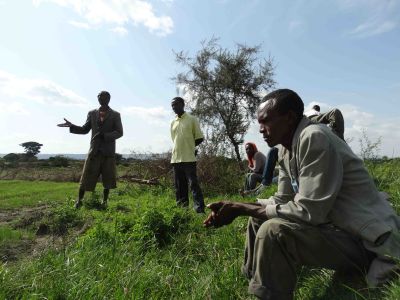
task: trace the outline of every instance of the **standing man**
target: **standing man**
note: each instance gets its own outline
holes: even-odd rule
[[[171,123],[170,131],[173,144],[171,162],[174,172],[174,178],[176,193],[176,201],[178,205],[185,207],[189,206],[188,189],[188,181],[193,195],[194,205],[194,210],[198,213],[204,213],[204,201],[202,192],[197,179],[196,168],[195,147],[199,145],[204,140],[200,127],[198,119],[184,111],[184,100],[180,97],[176,97],[172,99],[171,105],[176,117]]]
[[[385,194],[379,192],[360,158],[352,152],[349,146],[326,126],[314,123],[303,115],[304,106],[300,97],[293,90],[281,89],[267,95],[257,111],[260,132],[270,147],[282,145],[278,155],[279,171],[278,192],[267,199],[258,199],[258,203],[242,203],[227,201],[216,202],[208,205],[212,212],[204,222],[204,226],[213,226],[217,227],[229,224],[238,216],[250,216],[247,229],[245,259],[242,271],[249,280],[249,292],[261,299],[292,300],[296,282],[296,271],[301,266],[320,267],[344,271],[357,271],[366,274],[366,280],[370,286],[377,286],[387,281],[397,268],[396,262],[400,257],[400,218],[396,215]]]
[[[106,207],[110,189],[116,188],[116,172],[115,149],[115,140],[119,138],[123,135],[123,131],[120,114],[112,109],[108,106],[111,96],[107,91],[101,91],[97,97],[101,108],[93,110],[88,113],[87,120],[83,126],[78,126],[73,124],[66,119],[64,124],[58,124],[59,127],[69,127],[70,132],[76,134],[87,134],[91,129],[91,140],[89,152],[85,162],[80,182],[79,193],[78,198],[75,203],[76,209],[81,207],[85,191],[94,191],[97,181],[101,174],[104,189],[102,205]]]

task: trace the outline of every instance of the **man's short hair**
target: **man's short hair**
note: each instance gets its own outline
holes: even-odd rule
[[[320,106],[318,105],[314,105],[312,108],[317,111],[320,112]]]
[[[101,91],[98,95],[98,98],[103,97],[105,97],[109,102],[111,97],[111,96],[109,92],[105,91]]]
[[[185,104],[184,99],[180,97],[174,97],[171,102],[182,102],[180,103]]]
[[[268,94],[263,98],[263,102],[273,99],[273,106],[277,111],[278,113],[283,114],[287,113],[287,112],[291,111],[295,112],[298,120],[300,120],[303,116],[304,108],[304,104],[302,100],[298,94],[292,90],[288,89],[278,89]]]

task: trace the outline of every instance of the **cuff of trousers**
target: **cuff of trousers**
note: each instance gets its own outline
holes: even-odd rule
[[[291,292],[284,293],[280,292],[274,292],[272,291],[268,288],[258,283],[257,283],[253,280],[251,280],[249,285],[248,290],[249,293],[254,295],[260,299],[267,300],[293,300],[293,293]]]
[[[266,214],[268,218],[269,219],[278,217],[277,208],[277,206],[280,204],[269,204],[271,205],[267,205],[265,209],[266,210]]]

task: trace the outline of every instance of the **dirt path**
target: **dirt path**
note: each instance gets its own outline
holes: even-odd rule
[[[22,223],[18,228],[22,228],[27,226],[43,218],[44,216],[51,206],[47,205],[40,205],[42,206],[30,207],[23,207],[19,209],[0,210],[0,226],[8,225],[9,226],[14,223],[18,220],[25,220],[26,223],[24,227]]]
[[[44,221],[44,219],[50,215],[52,206],[48,205],[40,205],[42,206],[30,207],[23,207],[18,209],[8,210],[0,210],[0,226],[9,227],[13,229],[25,229],[30,232],[33,232],[33,237],[24,236],[20,239],[9,241],[5,243],[0,243],[0,261],[7,262],[17,261],[22,258],[31,256],[35,257],[49,249],[53,249],[60,250],[64,248],[74,240],[78,236],[86,231],[89,227],[89,223],[86,223],[82,226],[78,228],[72,228],[63,236],[51,234],[48,227]]]

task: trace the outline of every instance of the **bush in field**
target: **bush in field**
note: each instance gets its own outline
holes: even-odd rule
[[[58,156],[51,157],[49,158],[49,162],[50,166],[57,167],[65,167],[69,166],[69,162],[68,158],[65,157],[61,155],[56,155]]]
[[[235,194],[242,185],[244,178],[237,161],[236,160],[220,156],[219,157],[211,156],[203,156],[199,159],[197,171],[201,186],[202,186],[205,193],[210,195]]]
[[[47,222],[51,232],[58,235],[63,235],[67,233],[68,229],[82,224],[83,220],[81,216],[78,211],[74,208],[69,206],[64,206],[55,210],[49,217]]]
[[[20,158],[20,154],[12,153],[10,153],[6,155],[2,158],[7,162],[15,162],[19,160]]]

